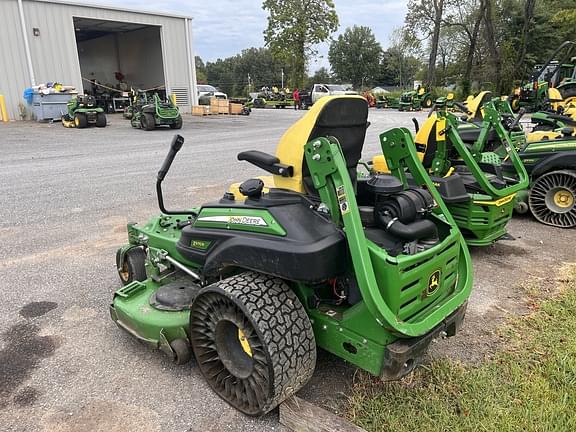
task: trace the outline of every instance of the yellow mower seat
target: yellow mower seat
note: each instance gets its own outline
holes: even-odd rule
[[[276,156],[282,164],[293,167],[292,175],[288,177],[277,175],[260,177],[265,183],[265,187],[290,190],[300,193],[314,193],[314,191],[304,156],[304,147],[306,143],[316,138],[324,136],[332,136],[338,139],[342,149],[352,181],[356,180],[356,167],[360,158],[368,125],[368,106],[365,98],[357,95],[324,96],[299,120],[290,127],[281,138],[276,149]],[[230,186],[230,192],[235,194],[236,199],[244,200],[244,196],[239,196],[238,183]]]
[[[482,91],[475,97],[469,96],[467,99],[465,104],[471,114],[468,115],[468,120],[482,120],[483,116],[483,112],[482,107],[484,103],[491,99],[492,95],[491,91]]]

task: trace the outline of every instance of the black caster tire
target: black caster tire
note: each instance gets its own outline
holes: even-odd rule
[[[528,202],[531,212],[538,221],[544,224],[564,228],[571,228],[576,227],[576,172],[565,170],[559,170],[544,174],[536,179],[530,190]]]
[[[134,281],[145,281],[147,278],[145,263],[146,254],[142,248],[137,247],[128,250],[124,255],[123,262],[120,262],[120,250],[117,251],[116,256],[116,265],[120,279],[123,285],[126,285]]]
[[[300,389],[312,376],[316,360],[315,338],[310,321],[299,299],[288,285],[280,279],[253,272],[247,272],[223,280],[206,287],[196,298],[191,308],[190,331],[191,345],[201,373],[215,392],[228,403],[245,414],[257,416],[267,413]]]
[[[176,339],[169,343],[174,353],[174,362],[179,365],[185,364],[185,363],[189,362],[192,356],[192,352],[190,344],[188,340],[180,338],[181,339]]]
[[[106,115],[103,113],[99,113],[97,114],[96,123],[96,127],[97,127],[101,128],[106,127],[107,123]]]
[[[143,113],[141,119],[141,125],[143,130],[149,131],[154,130],[156,126],[155,121],[155,119],[153,115],[148,113]]]

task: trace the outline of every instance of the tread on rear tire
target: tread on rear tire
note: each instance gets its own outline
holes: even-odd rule
[[[253,272],[246,272],[212,284],[201,291],[193,303],[190,316],[190,336],[192,348],[201,372],[214,391],[228,403],[248,415],[264,415],[300,389],[312,376],[316,361],[316,348],[313,330],[304,308],[291,288],[280,279]]]

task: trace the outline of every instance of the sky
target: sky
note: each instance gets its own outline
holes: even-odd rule
[[[267,13],[261,8],[262,2],[258,0],[153,0],[145,3],[140,0],[91,0],[90,3],[98,3],[133,9],[143,9],[155,11],[170,12],[192,16],[194,45],[195,54],[200,56],[205,62],[232,56],[247,48],[264,46],[263,32],[267,24]],[[355,25],[362,25],[370,27],[384,48],[388,47],[390,35],[395,28],[402,26],[406,12],[407,0],[334,0],[336,9],[340,22],[340,27],[333,37],[341,33],[348,27]],[[309,70],[313,72],[323,66],[328,67],[328,42],[317,47],[320,55],[310,63]]]

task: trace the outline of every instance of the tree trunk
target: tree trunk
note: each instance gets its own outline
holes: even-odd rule
[[[493,76],[498,94],[502,94],[501,69],[501,58],[499,50],[496,44],[496,37],[493,22],[493,0],[481,0],[481,7],[484,12],[484,25],[485,35],[491,62],[494,72]]]
[[[434,0],[433,3],[435,15],[434,18],[434,26],[433,35],[431,43],[431,48],[428,67],[427,81],[429,86],[434,86],[436,83],[436,63],[440,33],[443,13],[444,0]]]
[[[305,83],[306,60],[305,45],[304,38],[298,41],[298,46],[295,57],[292,60],[292,65],[293,69],[292,72],[293,76],[292,83],[292,87],[303,88]]]
[[[477,41],[481,23],[482,19],[482,13],[479,9],[474,25],[473,29],[471,34],[469,34],[470,42],[466,60],[466,64],[464,73],[463,77],[463,81],[470,83],[471,79],[472,69],[474,57],[476,49]]]
[[[534,12],[536,0],[526,0],[525,7],[524,19],[521,43],[521,45],[518,56],[515,69],[516,73],[516,78],[520,78],[524,76],[525,72],[525,59],[526,55],[529,36],[529,32],[532,20],[534,16]]]

